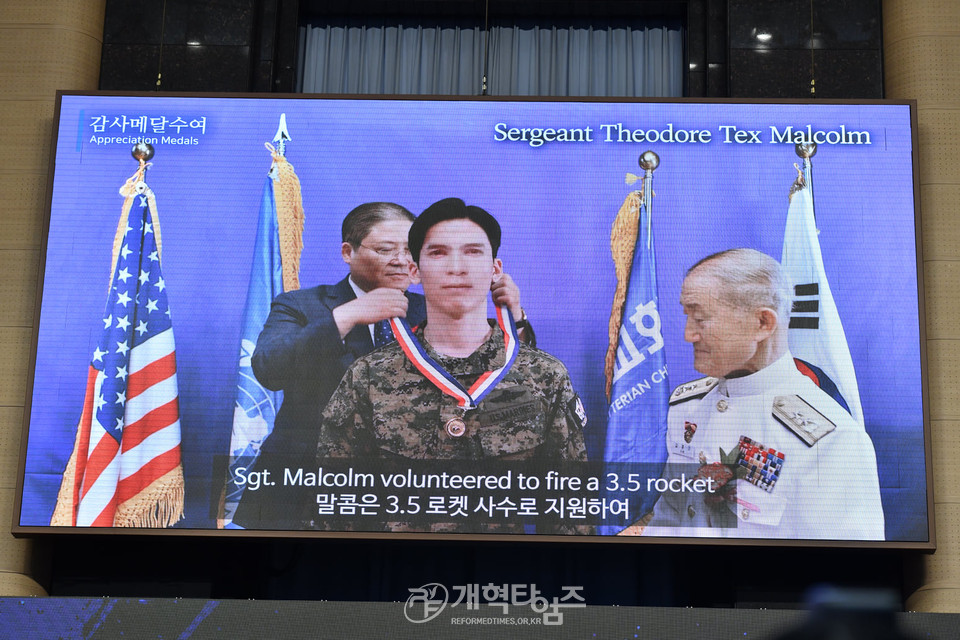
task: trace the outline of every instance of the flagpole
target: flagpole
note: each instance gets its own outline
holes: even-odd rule
[[[650,249],[652,218],[652,208],[653,194],[652,185],[653,173],[659,165],[660,160],[658,155],[651,150],[646,150],[639,158],[638,162],[640,167],[644,170],[643,186],[643,200],[647,213],[647,248]]]
[[[797,142],[795,148],[795,154],[803,160],[803,174],[807,189],[810,196],[811,203],[815,203],[812,179],[812,157],[816,155],[817,151],[817,143],[813,141]],[[814,209],[814,221],[816,221],[815,207]]]
[[[605,391],[608,407],[604,451],[605,473],[649,474],[650,470],[663,464],[667,460],[666,436],[669,384],[665,371],[664,345],[661,331],[652,230],[653,173],[659,166],[660,158],[653,150],[646,150],[639,156],[638,163],[643,172],[642,176],[627,174],[626,183],[631,185],[642,179],[641,189],[630,191],[622,204],[611,229],[611,249],[617,281],[610,316],[607,353],[604,361]],[[597,531],[604,535],[620,534],[636,536],[633,525],[649,512],[658,495],[655,491],[641,489],[631,499],[626,512],[619,518],[605,517]],[[615,495],[607,491],[604,495],[609,499]]]
[[[854,366],[837,307],[827,277],[821,250],[813,197],[812,172],[812,157],[817,153],[817,144],[808,140],[795,144],[796,155],[803,160],[803,167],[793,164],[799,173],[790,191],[790,202],[785,226],[781,264],[794,286],[794,300],[789,322],[789,342],[791,353],[805,367],[811,370],[812,378],[822,389],[848,411],[855,421],[863,425],[863,414]]]

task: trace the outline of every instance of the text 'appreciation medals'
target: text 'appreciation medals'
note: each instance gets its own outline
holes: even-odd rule
[[[505,360],[504,365],[497,369],[483,373],[468,390],[433,359],[427,353],[405,320],[401,318],[392,318],[390,322],[393,332],[406,356],[421,373],[443,393],[456,399],[461,415],[445,422],[444,429],[448,435],[455,438],[463,436],[466,431],[466,424],[463,418],[467,411],[476,408],[482,400],[499,382],[507,373],[513,364],[519,351],[519,340],[513,317],[507,308],[496,307],[497,321],[504,335]]]

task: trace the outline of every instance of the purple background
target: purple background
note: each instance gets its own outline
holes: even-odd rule
[[[47,525],[82,407],[86,371],[102,325],[111,248],[122,201],[117,190],[136,168],[128,143],[93,145],[91,135],[122,135],[117,127],[95,134],[90,123],[97,116],[206,117],[206,132],[184,129],[199,145],[156,144],[147,182],[158,197],[163,242],[163,267],[176,334],[188,516],[180,527],[211,527],[210,504],[220,496],[220,478],[210,478],[213,457],[228,453],[243,310],[263,182],[271,162],[263,143],[271,140],[285,112],[292,140],[286,154],[300,176],[306,215],[301,280],[303,287],[335,282],[347,274],[339,255],[342,216],[360,202],[396,201],[416,213],[450,195],[485,208],[499,219],[505,231],[500,258],[519,285],[541,347],[567,364],[587,409],[592,460],[602,456],[606,401],[603,398],[603,359],[615,279],[609,247],[610,226],[628,191],[625,172],[639,173],[638,155],[651,148],[662,158],[654,177],[654,229],[661,317],[671,387],[701,376],[692,367],[692,350],[683,340],[683,316],[677,300],[684,270],[706,254],[733,247],[753,247],[780,259],[788,198],[796,174],[793,144],[770,144],[769,126],[869,130],[872,145],[822,145],[813,161],[815,205],[825,266],[855,363],[867,426],[877,450],[888,540],[927,540],[918,300],[909,106],[807,104],[488,102],[63,96],[21,519],[21,526]],[[707,144],[603,142],[602,123],[623,123],[629,129],[711,129],[713,140]],[[494,142],[498,122],[512,127],[593,127],[594,142],[552,143]],[[763,144],[724,144],[719,125],[760,130]]]

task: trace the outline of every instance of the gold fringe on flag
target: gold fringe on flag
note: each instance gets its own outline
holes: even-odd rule
[[[82,425],[78,423],[76,430],[75,443],[63,474],[60,488],[58,492],[56,504],[50,523],[51,526],[75,526],[76,511],[79,505],[76,494],[79,489],[75,483],[77,455],[81,445],[81,437]],[[84,410],[81,415],[86,415],[88,405],[93,405],[93,386],[88,383],[86,387],[86,394]]]
[[[71,454],[64,472],[60,488],[58,492],[56,504],[49,526],[74,526],[75,523],[74,518],[76,506],[73,499],[74,485],[74,477],[76,470],[76,462],[77,448],[76,443]],[[77,436],[79,437],[79,428]]]
[[[118,505],[114,518],[114,527],[165,528],[172,526],[184,516],[184,482],[182,464],[159,478],[132,498]]]
[[[271,153],[273,161],[270,173],[274,180],[274,194],[276,205],[282,267],[284,292],[299,289],[299,270],[303,241],[302,237],[305,217],[302,201],[301,185],[292,165],[268,142],[266,146]]]
[[[216,520],[216,529],[224,529],[228,521],[226,517],[224,517],[226,506],[226,484],[220,488],[221,490],[216,513],[221,514]],[[225,482],[229,482],[229,473]]]
[[[617,284],[612,305],[608,331],[608,349],[606,354],[604,371],[606,380],[605,391],[609,403],[616,361],[616,354],[619,341],[619,333],[623,317],[623,312],[639,228],[640,208],[643,203],[643,191],[634,191],[627,195],[614,221],[611,231],[611,251],[617,279]]]

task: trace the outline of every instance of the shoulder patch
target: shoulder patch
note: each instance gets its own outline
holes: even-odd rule
[[[669,404],[673,405],[694,399],[698,399],[703,397],[719,383],[719,379],[711,377],[706,377],[682,384],[674,389],[669,399]]]
[[[568,400],[567,408],[569,412],[574,418],[580,428],[583,429],[587,423],[587,415],[583,403],[577,394],[569,402]]]
[[[810,447],[822,438],[837,428],[835,424],[798,395],[775,397],[772,410],[772,416],[803,441]]]

